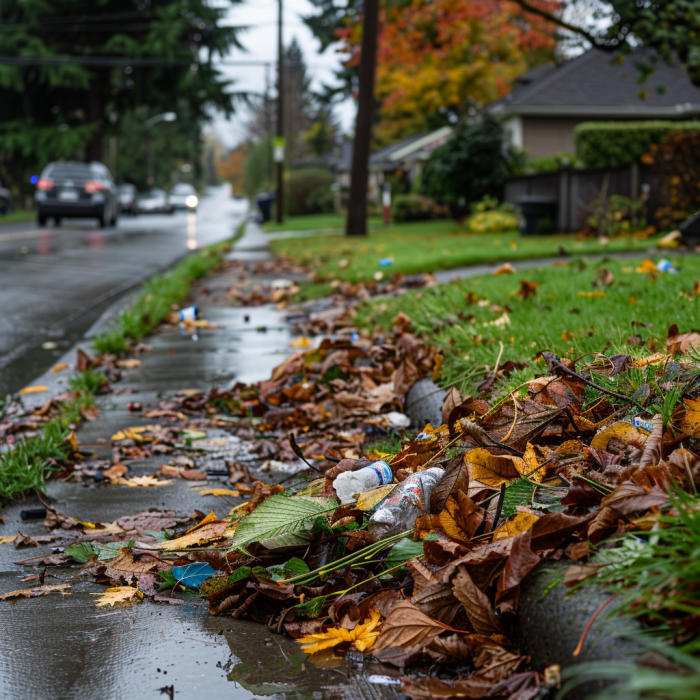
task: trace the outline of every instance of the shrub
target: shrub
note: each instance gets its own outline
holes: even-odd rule
[[[427,220],[439,218],[444,218],[449,215],[447,208],[438,204],[433,200],[427,197],[416,194],[401,194],[392,198],[392,217],[395,222],[399,223],[403,222]]]
[[[586,224],[600,236],[617,236],[628,235],[647,229],[647,223],[644,217],[644,208],[645,204],[642,199],[635,200],[619,195],[611,195],[607,198],[603,193],[590,203],[589,208],[590,215],[586,219]]]
[[[674,131],[667,134],[660,146],[652,148],[653,158],[651,196],[649,203],[649,211],[661,229],[673,228],[697,210],[700,199],[700,131],[688,132],[680,132]]]
[[[498,200],[487,195],[481,201],[470,204],[471,215],[466,222],[466,229],[472,233],[503,233],[518,229],[518,220],[513,205],[505,202],[499,205]]]
[[[302,215],[328,212],[328,201],[332,202],[332,196],[331,186],[333,182],[333,176],[329,171],[322,168],[311,167],[292,171],[288,174],[286,184],[286,209],[289,215]],[[330,193],[330,199],[325,194]]]
[[[577,125],[575,129],[576,154],[586,167],[620,167],[634,162],[650,152],[652,145],[659,144],[670,131],[700,131],[700,122],[646,121],[648,122],[588,122]]]
[[[576,167],[582,165],[582,162],[573,154],[565,152],[561,152],[550,156],[535,158],[528,160],[523,171],[539,173],[554,172],[566,167]]]
[[[474,125],[457,127],[452,137],[443,145],[434,150],[425,165],[422,174],[422,193],[439,202],[449,204],[454,209],[467,202],[480,200],[484,195],[499,196],[502,191],[505,176],[508,169],[508,159],[503,149],[504,135],[502,127],[490,118]]]

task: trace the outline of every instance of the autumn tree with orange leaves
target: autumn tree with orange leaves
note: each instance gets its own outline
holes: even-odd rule
[[[427,128],[452,121],[508,93],[516,77],[534,66],[553,60],[556,47],[555,28],[547,20],[526,12],[515,3],[507,0],[403,0],[382,9],[379,41],[376,98],[379,104],[379,119],[373,131],[376,144],[385,144]],[[344,27],[336,30],[336,36],[345,43],[349,67],[359,62],[361,25],[356,16],[348,16]],[[542,0],[537,5],[554,12],[560,3]]]

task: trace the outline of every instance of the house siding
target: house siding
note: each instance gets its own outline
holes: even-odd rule
[[[529,157],[533,158],[549,156],[562,152],[575,153],[574,126],[590,119],[533,117],[522,117],[523,145],[527,150]]]

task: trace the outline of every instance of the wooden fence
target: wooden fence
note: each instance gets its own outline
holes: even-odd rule
[[[583,170],[567,168],[554,172],[514,176],[507,179],[505,186],[505,201],[517,205],[521,197],[534,196],[547,197],[557,202],[557,212],[556,229],[560,232],[569,232],[581,230],[585,225],[589,204],[601,194],[607,177],[607,196],[615,194],[638,199],[642,187],[640,166],[635,162],[631,166],[617,169],[591,169]]]

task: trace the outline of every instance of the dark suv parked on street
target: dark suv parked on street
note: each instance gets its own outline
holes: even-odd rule
[[[78,162],[54,162],[46,166],[38,181],[35,196],[38,224],[44,226],[49,217],[53,217],[55,224],[59,226],[62,218],[97,218],[100,226],[115,225],[119,214],[119,204],[116,187],[110,172],[104,164],[97,162],[88,163]]]

